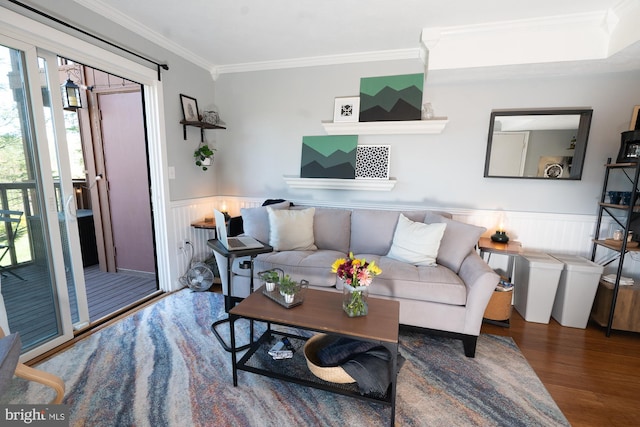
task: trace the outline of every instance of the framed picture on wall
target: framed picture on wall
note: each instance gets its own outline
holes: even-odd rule
[[[640,130],[640,113],[639,115],[640,109],[640,105],[638,105],[634,107],[631,119],[629,130]]]
[[[334,116],[334,122],[359,122],[360,99],[359,97],[335,97]]]
[[[182,105],[183,117],[185,121],[195,122],[199,121],[199,117],[197,103],[196,99],[180,93],[181,105]]]

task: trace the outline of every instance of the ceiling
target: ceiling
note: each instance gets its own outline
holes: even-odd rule
[[[568,62],[575,68],[575,60],[608,61],[621,66],[640,69],[640,30],[627,34],[619,42],[621,16],[638,13],[640,0],[540,0],[532,1],[496,0],[268,0],[73,0],[78,3],[215,73],[371,60],[419,58],[422,44],[429,46],[429,68],[456,69],[502,65]],[[524,48],[505,46],[503,42],[510,39],[513,32],[528,32],[533,52],[538,46],[544,54],[510,58],[512,52],[528,52],[527,40],[515,38]],[[570,52],[581,52],[575,56],[559,51],[558,28],[569,32]],[[546,53],[558,50],[555,56]]]

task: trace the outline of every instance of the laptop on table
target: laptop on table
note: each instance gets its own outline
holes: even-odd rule
[[[261,248],[265,246],[254,238],[248,236],[228,237],[227,232],[225,217],[223,213],[215,209],[214,210],[217,238],[228,251],[234,251]]]

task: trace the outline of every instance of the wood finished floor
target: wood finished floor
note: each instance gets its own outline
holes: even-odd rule
[[[515,309],[512,314],[510,329],[488,324],[482,326],[482,333],[511,336],[573,427],[574,426],[629,426],[640,425],[640,334],[620,331],[613,331],[610,337],[606,337],[604,329],[592,323],[585,329],[563,327],[552,318],[548,325],[526,322]]]
[[[11,330],[20,332],[24,348],[35,347],[38,343],[58,334],[57,315],[54,306],[55,300],[48,272],[43,266],[29,265],[14,270],[23,280],[7,273],[2,278],[2,292]],[[156,293],[158,288],[155,277],[141,277],[137,274],[101,272],[96,265],[84,269],[84,273],[90,321],[93,324],[114,313],[120,312],[138,301]],[[75,301],[75,287],[68,285],[69,297],[71,301]],[[71,310],[74,321],[77,317],[77,307],[72,305]]]

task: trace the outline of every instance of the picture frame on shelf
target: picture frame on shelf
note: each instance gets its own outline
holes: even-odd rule
[[[373,179],[388,180],[390,173],[390,155],[391,145],[357,145],[355,179]]]
[[[413,74],[371,77],[361,77],[360,82],[360,107],[359,122],[388,121],[410,121],[421,120],[424,79],[424,73]]]
[[[630,125],[629,130],[640,130],[640,105],[636,105],[633,109]]]
[[[358,135],[322,135],[320,136],[303,136],[302,141],[302,148],[300,178],[322,178],[355,179],[356,157]]]
[[[197,102],[195,98],[182,94],[180,94],[180,98],[182,107],[183,117],[185,121],[192,122],[197,122],[200,120],[198,111]]]
[[[338,123],[351,122],[359,122],[360,101],[360,97],[336,97],[334,107],[334,116],[333,121]]]

